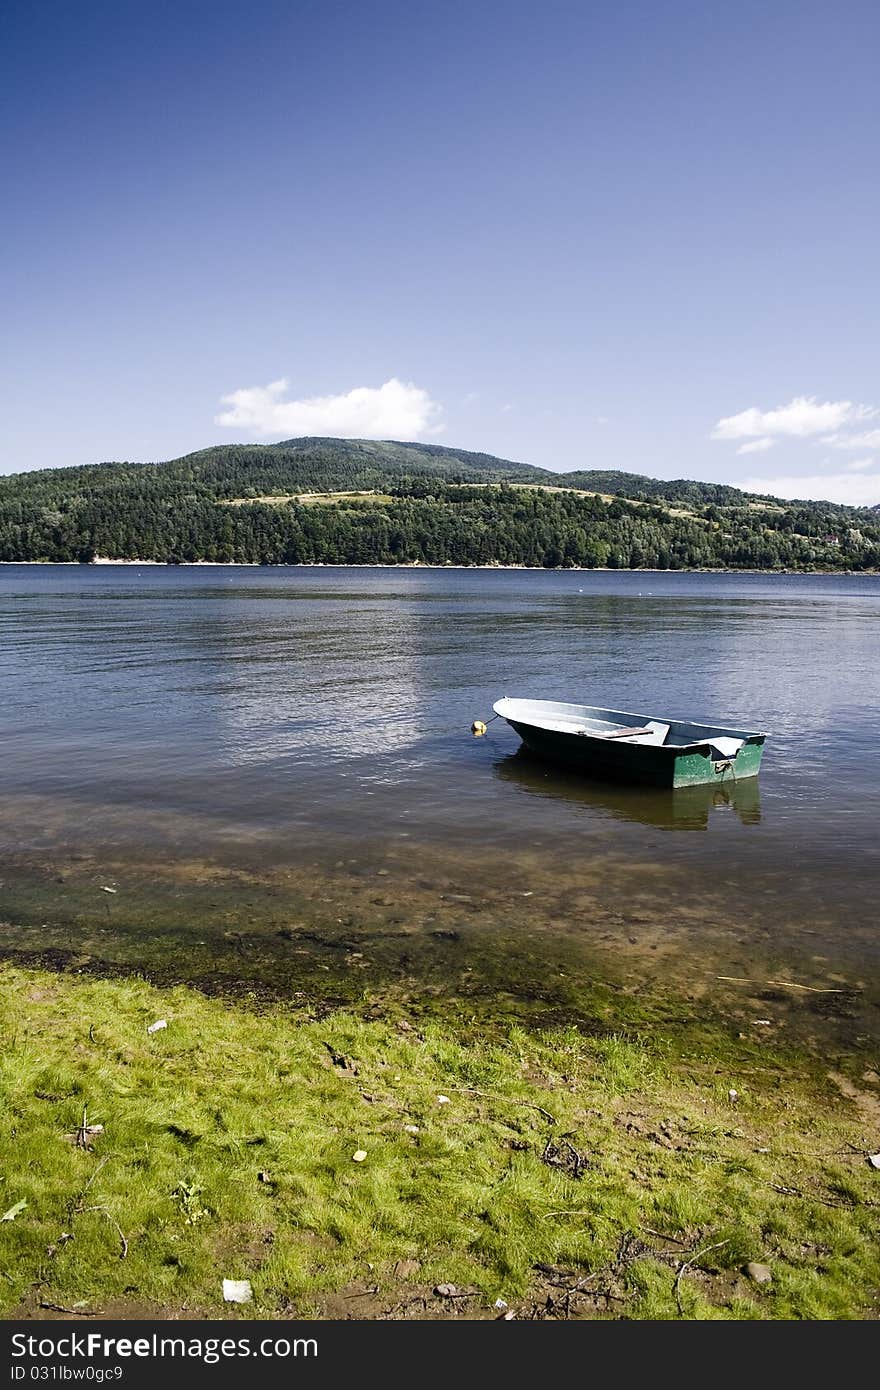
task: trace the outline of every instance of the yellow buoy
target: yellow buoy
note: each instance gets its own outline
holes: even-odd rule
[[[483,736],[487,731],[487,725],[482,721],[476,719],[472,725],[472,732],[474,736]]]

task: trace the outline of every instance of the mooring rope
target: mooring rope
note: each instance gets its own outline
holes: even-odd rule
[[[481,737],[487,732],[488,725],[496,719],[502,716],[496,714],[486,721],[479,720],[475,720],[471,726],[471,730],[474,736]]]

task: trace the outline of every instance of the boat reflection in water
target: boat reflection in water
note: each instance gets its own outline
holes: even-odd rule
[[[665,829],[706,830],[711,816],[717,813],[733,813],[743,825],[757,824],[761,818],[759,782],[755,776],[741,781],[729,780],[717,784],[665,789],[605,783],[586,779],[581,775],[565,772],[522,748],[492,764],[496,776],[531,794],[565,800],[601,815]]]

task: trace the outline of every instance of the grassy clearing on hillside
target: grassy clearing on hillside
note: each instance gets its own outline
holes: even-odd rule
[[[219,506],[239,507],[257,504],[281,506],[294,502],[304,505],[322,505],[343,504],[347,502],[368,502],[378,505],[390,504],[395,500],[390,493],[372,490],[332,491],[321,493],[291,493],[266,495],[228,499],[219,499]]]
[[[0,1223],[0,1296],[5,1313],[55,1311],[222,1316],[494,1316],[493,1300],[504,1297],[519,1317],[566,1316],[837,1319],[876,1316],[880,1264],[875,1243],[880,1177],[869,1165],[870,1123],[805,1062],[735,1042],[724,1034],[685,1064],[656,1044],[564,1031],[536,1035],[514,1026],[499,1041],[456,1041],[452,1025],[366,1021],[349,1011],[316,1021],[282,1006],[260,1011],[181,988],[161,990],[137,980],[90,981],[7,967],[0,976],[3,1022],[0,1213],[18,1212]],[[251,1279],[255,1301],[241,1309],[222,1303],[221,1279]],[[773,1281],[759,1286],[741,1272],[749,1260],[770,1265]],[[86,1149],[76,1142],[82,1125],[103,1125]],[[438,1284],[454,1284],[459,1298],[433,1294]],[[167,1019],[166,1030],[146,1032],[156,1019]]]
[[[276,494],[228,499],[221,499],[220,505],[238,507],[259,503],[279,506],[297,502],[302,505],[314,505],[343,504],[347,502],[368,502],[380,506],[392,504],[396,499],[389,493],[372,489],[368,490]],[[597,497],[608,504],[617,499],[615,494],[570,486],[528,482],[510,482],[510,488],[522,491],[538,491],[550,494],[565,492],[587,497]],[[658,501],[646,501],[634,498],[620,498],[630,506],[638,508],[660,507],[674,516],[694,518],[698,515],[692,509],[674,505],[662,499]],[[459,485],[474,490],[481,490],[498,485],[496,480],[490,482],[479,482],[463,483]]]

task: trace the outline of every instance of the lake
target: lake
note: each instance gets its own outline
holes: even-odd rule
[[[55,952],[83,967],[136,968],[221,989],[237,982],[286,995],[372,998],[456,994],[475,1008],[488,999],[551,1022],[576,1006],[578,981],[604,979],[631,995],[666,986],[695,1007],[721,1007],[748,1024],[759,1005],[771,1024],[828,1045],[867,1037],[876,1025],[880,883],[880,577],[337,568],[0,566],[0,919],[0,948],[17,957]],[[767,730],[761,779],[736,786],[663,793],[581,781],[521,755],[516,735],[500,720],[479,740],[469,729],[502,694],[578,702]]]

